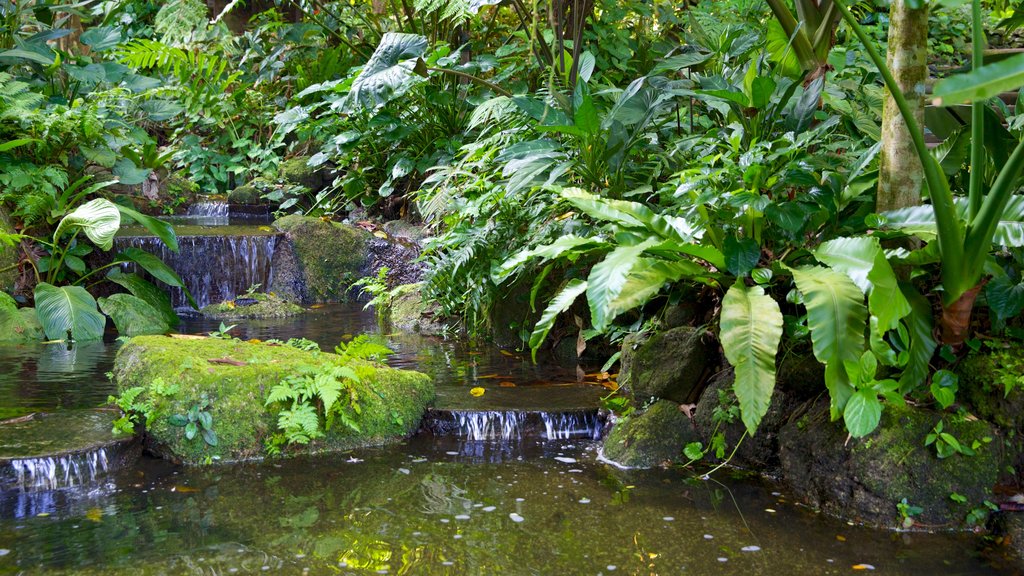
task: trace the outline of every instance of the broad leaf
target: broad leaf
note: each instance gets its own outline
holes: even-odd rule
[[[103,250],[110,250],[113,244],[113,239],[120,226],[120,213],[114,204],[105,199],[97,198],[80,206],[61,220],[54,234],[54,240],[58,242],[63,234],[77,229],[82,231],[95,244]]]
[[[142,299],[155,309],[166,324],[173,328],[179,324],[180,320],[173,308],[170,297],[166,292],[150,282],[135,274],[125,273],[119,270],[111,270],[106,277],[109,281],[116,283],[129,291],[132,295]]]
[[[112,319],[120,334],[126,336],[131,336],[147,334],[163,334],[169,331],[170,327],[163,319],[159,311],[144,300],[133,295],[121,293],[98,299],[100,309]]]
[[[934,212],[930,204],[899,209],[882,213],[886,227],[898,229],[905,233],[917,236],[923,240],[930,241],[936,238],[936,228]],[[993,245],[1011,247],[1024,247],[1024,195],[1015,195],[1010,197],[996,226],[992,241]],[[966,198],[956,197],[954,201],[956,211],[961,220],[965,220],[968,207]]]
[[[37,315],[49,340],[65,340],[70,333],[72,340],[97,340],[102,338],[107,318],[98,312],[96,302],[86,290],[79,286],[67,286],[59,287],[43,282],[37,285],[34,293]]]
[[[853,394],[846,404],[843,414],[845,425],[851,436],[855,438],[862,438],[877,428],[882,412],[882,405],[873,389],[862,389]]]
[[[608,317],[614,318],[623,313],[645,304],[661,292],[666,283],[677,281],[684,277],[689,277],[699,281],[707,272],[704,268],[694,263],[683,260],[668,262],[661,260],[640,257],[628,275],[618,296],[614,298],[608,307]]]
[[[871,314],[878,317],[879,330],[883,333],[896,327],[900,319],[910,313],[910,306],[899,289],[895,275],[882,250],[878,238],[862,236],[849,238],[838,238],[821,244],[814,252],[815,257],[833,269],[845,274],[867,295]]]
[[[559,314],[569,309],[578,297],[587,290],[587,282],[577,279],[573,279],[554,297],[543,312],[530,337],[529,343],[531,348],[533,360],[536,361],[536,352],[552,328]]]
[[[582,253],[602,246],[606,246],[607,242],[597,237],[584,238],[572,235],[567,235],[559,238],[552,243],[521,251],[504,262],[492,275],[495,282],[500,283],[523,264],[532,258],[539,257],[548,260],[558,258],[567,252]]]
[[[907,393],[915,389],[924,382],[930,371],[929,363],[938,344],[933,337],[933,316],[931,305],[927,299],[911,286],[907,284],[900,286],[912,309],[911,314],[904,319],[910,341],[908,350],[907,363],[899,380],[900,392]]]
[[[146,230],[155,235],[173,252],[179,252],[179,246],[177,237],[173,227],[170,223],[141,213],[129,207],[118,204],[116,206],[121,215],[143,226]]]
[[[600,262],[593,267],[587,281],[587,297],[591,313],[592,324],[595,330],[602,331],[607,327],[614,318],[611,304],[620,294],[632,269],[639,261],[640,254],[655,243],[655,238],[633,246],[620,246],[613,250]]]
[[[353,82],[345,106],[351,110],[362,107],[371,109],[384,104],[403,93],[414,83],[420,79],[415,70],[416,59],[425,53],[428,43],[427,39],[421,35],[389,32],[383,35],[376,49],[358,76]]]
[[[731,235],[726,237],[723,243],[723,250],[726,266],[729,272],[735,276],[740,277],[747,276],[757,264],[760,258],[761,250],[759,245],[755,240],[748,238],[743,238],[739,239]]]
[[[841,363],[845,361],[858,361],[864,350],[864,335],[867,323],[868,312],[863,303],[863,294],[853,281],[844,274],[830,269],[812,266],[790,269],[808,312],[807,320],[811,335],[814,355],[822,363]]]
[[[100,26],[91,28],[82,33],[80,37],[81,42],[89,46],[93,52],[102,52],[118,46],[122,40],[122,35],[119,28],[111,26]]]
[[[131,160],[127,158],[122,158],[115,163],[112,171],[120,183],[127,186],[132,186],[140,184],[148,178],[152,170],[148,168],[140,168]]]
[[[942,80],[936,83],[933,93],[935,97],[934,102],[935,106],[950,105],[985,100],[997,96],[1003,92],[1011,91],[1024,85],[1024,54],[1018,54],[994,63],[988,64],[964,74],[959,74]]]
[[[130,247],[124,250],[115,257],[115,261],[132,262],[138,265],[155,278],[160,281],[171,286],[182,288],[189,302],[194,308],[198,308],[191,294],[179,276],[166,264],[158,257],[138,248]]]
[[[741,417],[749,433],[753,435],[761,420],[768,409],[775,384],[775,359],[783,328],[783,318],[777,302],[759,286],[747,288],[741,278],[727,292],[723,299],[720,324],[721,340],[726,357],[735,370],[734,390],[740,405]]]

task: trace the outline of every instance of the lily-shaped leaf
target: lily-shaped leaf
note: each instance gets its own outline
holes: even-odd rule
[[[417,59],[425,53],[428,43],[427,39],[421,35],[389,32],[383,35],[379,44],[359,75],[353,82],[346,103],[346,108],[351,111],[361,108],[373,108],[384,104],[401,95],[419,79],[416,69]]]
[[[114,237],[120,227],[120,213],[113,203],[105,199],[97,198],[80,206],[61,220],[54,234],[54,240],[58,241],[63,234],[78,229],[85,233],[90,240],[104,251],[111,249]]]
[[[59,287],[43,282],[37,285],[34,293],[37,315],[49,340],[64,340],[70,336],[73,340],[97,340],[102,338],[106,320],[104,316],[97,311],[97,303],[85,289],[79,286],[67,286]]]

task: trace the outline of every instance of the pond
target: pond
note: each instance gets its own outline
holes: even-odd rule
[[[980,540],[969,535],[883,532],[855,526],[814,513],[771,484],[726,469],[708,480],[689,470],[623,471],[600,460],[598,443],[591,439],[549,440],[542,436],[480,440],[423,434],[391,447],[320,457],[187,468],[144,457],[133,466],[98,476],[94,481],[58,489],[10,489],[0,492],[0,574],[680,574],[844,574],[861,570],[890,574],[998,574],[1000,561],[982,555]],[[487,408],[499,409],[508,403],[534,404],[549,398],[595,399],[606,391],[597,385],[577,386],[575,371],[531,364],[529,358],[483,346],[404,335],[386,335],[395,351],[391,364],[430,372],[439,384],[440,403],[461,404],[472,386],[487,386]],[[0,347],[0,389],[5,417],[40,411],[67,411],[99,407],[113,390],[106,377],[118,344],[105,342],[67,348],[58,344]],[[293,319],[243,322],[233,332],[242,339],[309,337],[328,349],[355,334],[378,331],[374,317],[356,305],[331,305]],[[217,323],[192,318],[181,327],[181,332],[196,333],[217,329]]]

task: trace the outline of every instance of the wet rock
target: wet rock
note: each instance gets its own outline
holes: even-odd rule
[[[617,421],[605,439],[603,445],[603,454],[605,458],[625,467],[647,468],[657,466],[667,462],[677,462],[683,458],[682,451],[688,443],[701,440],[688,414],[681,411],[677,403],[664,400],[659,400],[642,412],[633,414]]]
[[[363,273],[368,276],[376,277],[380,268],[388,267],[387,277],[389,286],[394,287],[400,285],[418,283],[423,279],[426,264],[416,261],[420,254],[420,248],[415,244],[388,239],[373,237],[368,241],[368,251],[367,266]]]
[[[1018,562],[1024,562],[1024,513],[1020,512],[1003,512],[999,514],[996,523],[996,531],[1000,536],[1006,555]]]
[[[273,256],[270,290],[287,299],[307,303],[316,303],[348,300],[352,283],[363,275],[367,267],[371,234],[360,228],[303,216],[291,215],[274,221],[274,227],[285,233],[285,240],[280,243]]]
[[[234,205],[254,205],[262,203],[262,194],[255,184],[251,183],[237,187],[228,193],[228,203]]]
[[[299,156],[283,161],[279,166],[278,179],[287,184],[302,186],[308,189],[311,193],[316,194],[325,188],[329,182],[328,170],[320,168],[315,168],[308,165],[309,156]]]
[[[266,318],[282,318],[297,315],[305,312],[303,308],[275,294],[255,293],[241,296],[234,299],[215,304],[208,305],[200,310],[201,314],[210,318],[225,321],[253,318],[261,319]]]
[[[830,422],[827,402],[822,402],[804,416],[784,426],[779,435],[780,456],[784,480],[798,497],[828,513],[851,520],[884,527],[898,527],[902,520],[896,506],[905,498],[908,504],[924,509],[914,520],[932,526],[960,526],[969,511],[989,499],[1001,467],[1000,442],[992,425],[982,420],[957,421],[954,417],[922,409],[887,405],[878,429],[863,439],[849,439],[841,422]],[[975,456],[956,455],[943,459],[937,457],[934,446],[925,446],[925,437],[944,416],[944,430],[966,446],[979,441]],[[954,492],[965,497],[967,502],[961,505],[950,498]],[[992,443],[983,443],[984,438],[992,439]]]
[[[1021,376],[1024,372],[1024,347],[1015,345],[1004,349],[992,350],[973,354],[958,365],[956,371],[959,377],[959,397],[968,402],[976,414],[1002,427],[1014,430],[1020,433],[1024,432],[1024,389],[1021,382]]]
[[[302,366],[333,366],[339,361],[335,354],[310,352],[289,347],[211,338],[175,338],[159,336],[144,336],[131,339],[118,351],[113,370],[114,380],[120,393],[137,386],[145,389],[135,400],[152,406],[146,444],[156,453],[174,461],[197,464],[214,457],[227,461],[255,458],[264,455],[265,440],[277,433],[278,411],[265,406],[265,400],[271,388]],[[359,427],[359,432],[336,422],[324,438],[315,439],[307,445],[293,445],[284,451],[289,454],[336,451],[386,443],[408,436],[416,430],[427,404],[434,398],[433,384],[427,375],[370,364],[357,364],[362,381],[355,385],[361,411],[352,415]],[[173,425],[168,418],[185,413],[195,405],[207,405],[218,440],[216,447],[209,445],[198,436],[189,441],[183,427]],[[162,390],[157,390],[154,383],[160,383]]]
[[[385,222],[383,226],[384,231],[392,238],[401,241],[419,244],[428,235],[424,227],[414,224],[402,219]]]
[[[739,417],[738,404],[733,392],[734,372],[731,367],[727,367],[713,377],[704,390],[694,412],[694,420],[706,446],[710,445],[713,435],[717,432],[724,434],[728,453],[737,448],[730,464],[756,470],[768,476],[776,476],[780,473],[779,446],[779,434],[783,426],[789,422],[798,405],[784,387],[777,384],[772,396],[769,407],[755,435],[743,437],[746,429]]]
[[[621,373],[620,382],[627,387],[636,403],[642,403],[654,398],[673,400],[678,403],[695,403],[699,398],[705,382],[706,371],[718,364],[719,354],[712,338],[705,331],[683,326],[660,332],[648,337],[633,334],[627,337],[623,343],[621,361]]]
[[[423,285],[418,284],[406,284],[396,287],[388,312],[388,321],[393,328],[407,332],[415,332],[426,335],[439,335],[451,331],[436,303],[423,301],[421,289]]]

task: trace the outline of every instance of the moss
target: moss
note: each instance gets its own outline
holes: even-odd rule
[[[1000,426],[1020,432],[1024,432],[1024,346],[1014,345],[1006,348],[991,350],[973,354],[958,365],[956,371],[959,376],[959,396],[967,401],[979,417],[990,420]]]
[[[335,354],[307,352],[293,348],[232,340],[143,336],[131,339],[118,352],[113,371],[119,393],[134,387],[145,387],[146,391],[138,400],[151,404],[152,416],[148,432],[148,442],[155,451],[176,461],[197,464],[215,456],[228,461],[258,457],[264,454],[264,441],[276,431],[277,416],[264,406],[268,390],[303,365],[329,365],[339,360]],[[360,433],[335,425],[326,436],[307,445],[289,447],[285,452],[291,454],[344,450],[383,443],[407,436],[416,430],[426,405],[435,397],[430,378],[420,373],[375,366],[371,376],[356,386],[362,413],[357,417]],[[219,443],[215,448],[198,439],[186,440],[183,428],[171,425],[167,417],[186,413],[191,407],[207,400]],[[173,391],[168,394],[160,394],[154,384]]]
[[[18,247],[13,247],[0,243],[0,269],[11,268],[0,273],[0,290],[9,292],[13,292],[18,275],[18,270],[14,266],[18,261]],[[15,232],[13,224],[6,209],[0,205],[0,232],[11,234]]]
[[[34,308],[18,308],[14,299],[4,292],[0,292],[0,342],[38,342],[43,340],[44,332]]]
[[[448,332],[448,327],[440,318],[440,310],[436,303],[426,304],[422,298],[422,283],[401,285],[395,288],[392,294],[392,298],[388,311],[388,320],[393,328],[404,331],[432,335],[442,334]]]
[[[262,196],[259,190],[254,185],[250,183],[238,187],[231,191],[228,196],[229,204],[251,205],[260,204],[262,201]]]
[[[654,398],[674,400],[679,403],[695,403],[704,387],[705,373],[716,361],[714,341],[702,330],[684,326],[659,332],[645,340],[642,336],[632,335],[623,342],[621,362],[622,374],[627,375],[624,380],[636,402],[642,403]]]
[[[669,401],[662,400],[654,403],[643,413],[635,413],[617,423],[606,438],[603,445],[604,456],[620,465],[630,467],[653,467],[668,461],[677,461],[687,443],[700,440],[689,417],[679,409],[679,405]]]
[[[323,188],[323,179],[319,170],[308,165],[309,156],[300,156],[283,161],[280,165],[278,175],[279,179],[289,184],[302,186],[313,192],[316,192]]]
[[[348,299],[351,284],[360,277],[368,256],[369,233],[361,229],[315,218],[291,215],[275,221],[274,226],[285,233],[293,249],[304,288],[303,300],[309,302],[343,301]],[[275,283],[279,274],[275,271]],[[289,284],[282,280],[281,284]]]
[[[219,303],[207,305],[201,309],[200,313],[209,318],[220,320],[234,320],[252,318],[260,319],[269,318],[282,318],[297,315],[305,312],[303,308],[274,294],[254,293]]]

